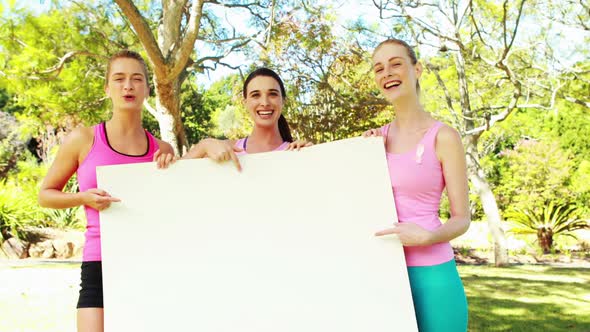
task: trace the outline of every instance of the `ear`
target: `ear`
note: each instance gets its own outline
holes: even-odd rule
[[[416,79],[420,79],[421,75],[423,71],[423,67],[421,63],[419,62],[417,62],[415,66],[415,69]]]
[[[108,84],[105,84],[104,87],[104,91],[107,96],[110,97],[110,92]]]

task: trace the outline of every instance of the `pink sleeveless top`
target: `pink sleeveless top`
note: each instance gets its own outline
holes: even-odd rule
[[[426,133],[416,147],[405,153],[398,154],[386,153],[393,192],[399,223],[412,222],[428,230],[434,230],[442,225],[439,216],[439,209],[442,192],[446,187],[441,164],[437,157],[435,149],[436,138],[438,131],[443,124],[437,121]],[[454,256],[452,248],[449,241],[428,246],[404,246],[405,255],[407,266],[428,266],[440,264],[451,260]],[[382,134],[386,136],[391,124],[382,127]]]
[[[236,155],[243,155],[247,154],[246,149],[248,137],[240,139],[236,141],[235,146],[236,147],[243,149],[244,150],[240,152],[236,152]],[[290,143],[290,142],[285,141],[279,146],[275,149],[272,151],[283,151],[287,149]]]
[[[158,148],[158,144],[156,140],[150,133],[146,131],[146,138],[148,141],[148,148],[144,155],[139,156],[135,156],[123,154],[116,151],[110,146],[105,128],[105,123],[101,123],[93,127],[94,131],[94,140],[93,145],[89,152],[77,170],[77,178],[80,192],[97,187],[96,168],[98,166],[123,164],[147,162],[152,162],[153,155]],[[101,261],[100,227],[99,211],[84,205],[87,221],[87,229],[85,235],[85,242],[83,254],[83,261]]]

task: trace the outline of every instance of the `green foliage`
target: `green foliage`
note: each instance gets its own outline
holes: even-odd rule
[[[44,225],[44,214],[37,202],[38,184],[44,175],[46,171],[43,167],[38,166],[34,159],[18,162],[18,168],[19,172],[12,173],[9,177],[0,182],[0,230],[4,239],[14,236],[20,238],[24,236],[25,228],[29,226]]]
[[[58,210],[41,208],[37,201],[38,194],[40,185],[47,171],[45,164],[38,164],[35,159],[30,156],[25,160],[18,162],[16,170],[10,173],[7,178],[0,182],[0,230],[4,238],[14,236],[20,238],[26,238],[26,228],[31,227],[50,227],[62,229],[83,229],[84,223],[81,215],[82,209],[78,207],[68,209]],[[77,192],[77,183],[74,176],[66,185],[64,192]]]
[[[554,111],[542,111],[531,109],[522,110],[484,134],[480,140],[480,151],[483,156],[481,163],[497,198],[501,209],[506,210],[514,204],[521,208],[538,205],[547,200],[558,200],[565,197],[585,207],[590,198],[588,183],[589,171],[587,157],[590,153],[590,114],[576,106],[561,101],[556,103]],[[524,141],[537,142],[526,148],[520,145]],[[589,212],[587,207],[584,215],[589,216]]]
[[[85,225],[84,220],[80,215],[80,211],[82,211],[82,208],[78,206],[73,208],[63,209],[44,209],[44,213],[47,226],[60,229],[72,229],[83,230]]]
[[[296,137],[303,138],[319,143],[359,135],[365,130],[376,127],[390,121],[393,116],[392,108],[379,96],[372,78],[369,55],[357,37],[363,29],[363,21],[356,21],[352,30],[344,36],[337,31],[337,25],[331,8],[323,5],[317,5],[312,8],[308,7],[301,13],[287,17],[274,27],[272,40],[261,60],[271,63],[277,68],[284,79],[290,94],[290,101],[285,110],[286,116]]]
[[[559,148],[556,142],[524,140],[517,144],[513,150],[508,150],[502,154],[506,158],[507,168],[502,171],[499,183],[495,191],[498,195],[503,206],[523,210],[543,206],[545,202],[557,199],[567,199],[571,194],[568,185],[572,165],[571,154]]]
[[[549,253],[554,245],[554,238],[561,235],[575,237],[572,232],[576,230],[588,228],[589,226],[588,221],[579,218],[581,210],[574,204],[570,203],[557,203],[551,201],[540,208],[518,209],[514,209],[506,213],[506,217],[514,223],[515,227],[511,229],[512,232],[520,234],[536,234],[538,243],[544,254]]]
[[[583,204],[586,216],[590,216],[590,206],[586,203],[590,201],[590,160],[583,160],[578,166],[576,170],[571,177],[571,183],[570,187],[573,192],[577,198],[577,201],[582,204]]]
[[[584,108],[561,101],[556,107],[556,111],[545,117],[542,126],[542,130],[550,137],[559,143],[561,148],[571,151],[575,165],[579,165],[582,161],[590,156],[590,112],[588,108]],[[590,83],[587,87],[586,94],[590,87]]]
[[[122,48],[139,48],[132,31],[122,28],[109,9],[112,4],[95,3],[91,4],[75,3],[61,5],[37,16],[25,11],[19,11],[0,22],[0,46],[4,60],[0,65],[0,86],[16,97],[16,105],[20,108],[19,113],[37,119],[37,132],[41,132],[47,124],[57,128],[70,128],[80,123],[89,124],[98,122],[105,119],[107,106],[103,90],[105,63],[109,55]]]

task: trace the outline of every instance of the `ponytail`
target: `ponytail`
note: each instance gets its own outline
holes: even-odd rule
[[[281,114],[278,120],[278,126],[280,134],[283,140],[289,142],[293,142],[293,138],[287,121],[285,117]]]

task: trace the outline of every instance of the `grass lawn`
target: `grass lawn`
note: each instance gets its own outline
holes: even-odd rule
[[[558,267],[532,265],[520,265],[503,268],[498,268],[487,266],[463,265],[458,267],[466,290],[469,306],[469,331],[532,331],[536,332],[545,331],[573,331],[590,332],[590,268],[580,268]]]
[[[524,265],[501,268],[487,266],[461,265],[459,269],[468,296],[470,316],[469,323],[469,331],[513,331],[540,332],[547,331],[590,332],[590,268],[555,267],[536,265]],[[16,267],[0,266],[0,331],[5,332],[25,331],[64,332],[75,331],[75,310],[79,280],[79,264],[51,264]]]

